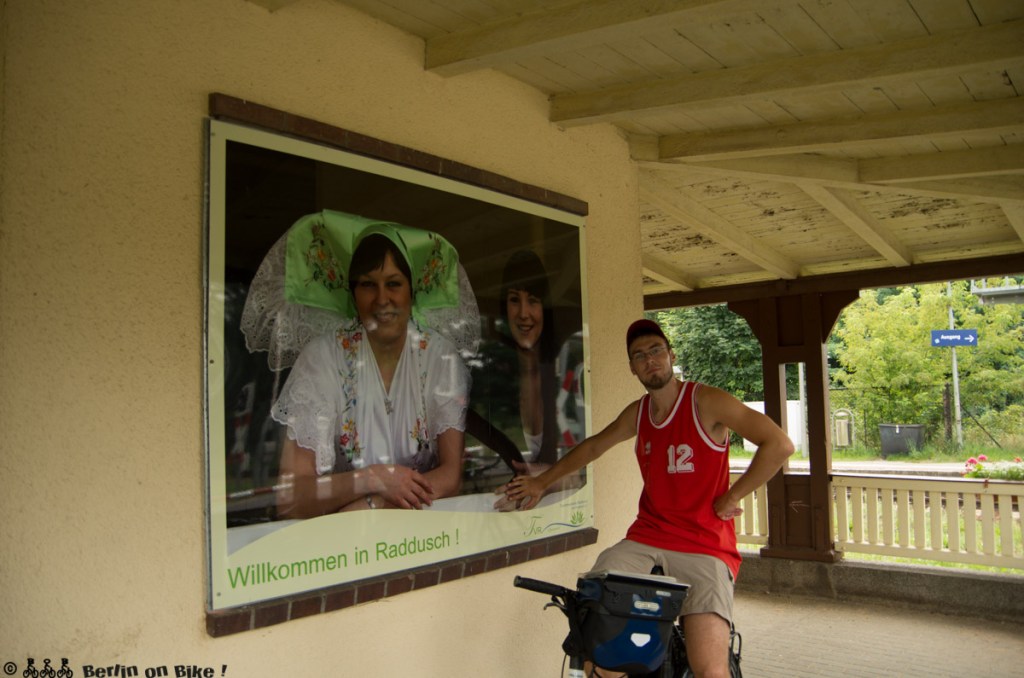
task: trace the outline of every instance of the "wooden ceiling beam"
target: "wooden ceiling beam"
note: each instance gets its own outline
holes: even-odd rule
[[[1024,145],[1016,144],[1005,146],[869,159],[858,161],[861,182],[869,183],[893,183],[897,182],[953,179],[984,176],[1024,173]]]
[[[585,48],[589,46],[639,37],[647,32],[685,21],[763,8],[765,3],[754,0],[629,0],[578,0],[574,2],[541,7],[529,12],[508,16],[474,28],[431,38],[426,42],[425,69],[447,76],[484,68],[492,68],[530,57]],[[772,5],[796,5],[795,0],[782,0]]]
[[[301,0],[247,0],[248,2],[263,7],[272,12],[287,6],[295,4]]]
[[[1006,216],[1009,223],[1014,230],[1021,241],[1024,241],[1024,204],[1016,203],[1007,203],[1002,205],[1003,212]]]
[[[880,268],[861,271],[799,278],[795,280],[784,280],[701,289],[690,292],[671,292],[649,295],[644,298],[644,308],[648,311],[758,299],[770,297],[864,289],[1008,275],[1020,275],[1024,270],[1024,252],[1005,255],[972,259],[962,259],[897,268]]]
[[[639,161],[638,165],[643,169],[675,172],[690,176],[744,177],[752,180],[773,181],[788,183],[811,183],[843,189],[938,198],[967,199],[985,203],[1024,202],[1024,178],[1017,174],[994,176],[975,176],[956,179],[914,181],[904,176],[898,181],[891,172],[890,183],[869,183],[862,181],[858,161],[833,159],[814,156],[796,155],[707,162],[682,163]]]
[[[865,190],[876,190],[881,193],[892,192],[909,195],[919,195],[923,197],[966,199],[987,203],[1002,204],[1011,202],[1024,203],[1024,178],[1017,175],[959,179],[957,180],[912,182],[895,184],[878,184],[865,187]]]
[[[683,291],[690,291],[696,289],[698,285],[695,279],[670,264],[645,253],[641,253],[642,267],[642,272],[649,277],[675,289]]]
[[[797,154],[789,156],[775,156],[706,162],[638,162],[642,168],[672,171],[687,174],[709,174],[719,176],[745,175],[767,180],[790,182],[805,180],[820,183],[835,182],[842,185],[859,183],[859,171],[857,161],[852,159],[843,159],[821,156]]]
[[[1021,35],[1024,30],[1024,19],[950,33],[945,33],[893,43],[789,58],[747,66],[703,72],[669,79],[654,79],[594,90],[553,96],[551,103],[551,120],[568,126],[613,120],[617,115],[670,108],[708,108],[756,102],[781,95],[836,92],[855,86],[878,87],[888,82],[989,68],[1005,69],[1009,65],[1024,64],[1024,52],[1021,48]]]
[[[685,189],[674,187],[648,171],[642,175],[640,183],[640,197],[694,230],[728,248],[740,256],[774,275],[787,279],[797,278],[800,266],[747,235],[729,221],[702,205],[695,197],[688,195]]]
[[[901,267],[910,265],[913,260],[910,250],[889,233],[862,205],[845,192],[812,183],[800,182],[799,187],[835,216],[889,262],[892,266]]]
[[[1024,96],[1004,99],[974,102],[925,110],[916,110],[821,121],[808,121],[784,125],[667,135],[659,139],[658,151],[660,159],[712,160],[827,151],[880,141],[955,138],[978,132],[1004,133],[1024,132]]]

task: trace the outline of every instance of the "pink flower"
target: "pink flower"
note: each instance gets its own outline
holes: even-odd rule
[[[1020,457],[1015,457],[1015,462],[1020,463],[1022,462],[1022,458]]]
[[[988,459],[986,455],[982,454],[983,455],[979,455],[978,460],[981,461],[987,461]]]
[[[977,464],[979,460],[973,457],[972,457],[967,460],[967,465],[971,465],[972,466]]]

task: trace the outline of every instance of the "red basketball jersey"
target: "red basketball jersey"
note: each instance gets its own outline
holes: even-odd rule
[[[673,409],[663,422],[655,423],[650,412],[650,395],[645,395],[640,402],[637,421],[636,455],[644,482],[637,518],[627,532],[627,538],[654,547],[680,552],[712,555],[724,561],[736,578],[741,560],[737,547],[733,520],[721,520],[713,510],[713,501],[726,492],[729,486],[728,438],[724,443],[714,442],[701,425],[698,416],[695,395],[701,384],[687,381],[683,383]]]

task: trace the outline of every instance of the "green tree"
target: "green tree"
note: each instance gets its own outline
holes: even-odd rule
[[[962,408],[976,416],[991,416],[992,411],[1006,410],[1012,414],[1024,400],[1024,305],[981,306],[966,282],[952,283],[952,300],[944,284],[862,291],[859,300],[844,310],[830,343],[838,368],[831,373],[835,387],[845,390],[833,391],[832,406],[849,407],[860,414],[869,443],[876,443],[879,423],[925,424],[931,436],[944,428],[944,392],[952,379],[951,349],[931,346],[930,330],[949,328],[949,308],[952,303],[955,327],[978,329],[979,345],[957,350]]]
[[[745,320],[722,305],[682,308],[649,313],[648,317],[661,325],[674,349],[678,365],[683,369],[685,378],[722,388],[744,401],[764,400],[760,345]]]
[[[915,287],[907,287],[895,294],[882,293],[872,290],[862,291],[859,300],[846,308],[835,332],[840,341],[837,347],[837,359],[841,367],[832,374],[836,386],[848,389],[835,400],[847,400],[845,404],[862,416],[869,438],[874,439],[878,423],[924,424],[933,428],[941,421],[946,368],[943,354],[929,346],[930,329],[943,327],[944,308],[933,286],[921,296]]]

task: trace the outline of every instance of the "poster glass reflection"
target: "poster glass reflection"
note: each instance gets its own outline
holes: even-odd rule
[[[559,458],[588,432],[586,309],[583,257],[584,216],[389,162],[242,125],[209,120],[205,354],[210,610],[217,610],[422,567],[593,526],[593,497],[587,469],[551,489],[534,510],[515,511],[497,490],[516,473],[536,473]]]

